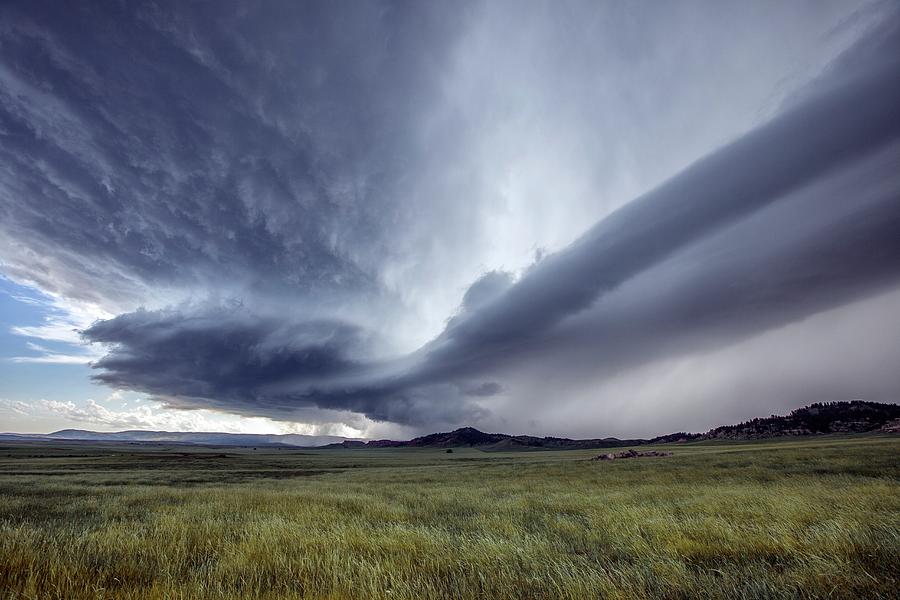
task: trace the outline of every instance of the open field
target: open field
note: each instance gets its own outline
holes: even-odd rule
[[[327,450],[203,448],[169,446],[2,444],[0,451],[0,598],[681,598],[704,597],[737,598],[888,598],[900,595],[900,437],[854,437],[666,446],[675,456],[599,463],[586,460],[599,451],[487,453],[476,450]]]

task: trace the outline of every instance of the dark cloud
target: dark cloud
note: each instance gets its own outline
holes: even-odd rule
[[[786,199],[792,193],[900,139],[900,63],[891,59],[858,72],[856,78],[827,94],[815,97],[700,161],[665,184],[609,216],[566,249],[542,260],[509,290],[479,310],[456,321],[426,349],[428,369],[443,374],[477,369],[528,346],[565,319],[582,311],[625,282],[690,245],[727,228],[737,220]],[[823,288],[817,298],[825,304],[831,287],[851,288],[867,285],[870,276],[893,279],[900,275],[895,267],[900,245],[896,239],[898,209],[896,151],[875,170],[876,199],[860,198],[862,189],[844,189],[837,202],[817,198],[806,204],[809,211],[824,207],[849,220],[835,223],[807,239],[800,248],[793,247],[790,228],[804,229],[803,218],[821,219],[816,212],[795,213],[796,226],[767,225],[771,243],[789,247],[785,257],[772,251],[763,263],[768,272],[747,286],[733,286],[722,269],[693,290],[699,303],[706,303],[704,314],[727,311],[736,306],[768,313],[810,292],[811,282]],[[670,299],[662,294],[657,316],[664,319],[679,300],[689,307],[696,299]],[[759,236],[743,240],[744,257],[757,255]],[[762,300],[754,306],[744,300],[749,286]],[[863,205],[857,212],[846,208],[851,201]],[[686,313],[684,323],[698,323]],[[827,188],[816,193],[833,195]]]
[[[83,333],[92,341],[113,345],[109,353],[95,365],[104,372],[97,376],[98,380],[117,387],[130,387],[155,394],[246,399],[259,394],[262,387],[277,384],[287,379],[313,383],[327,379],[338,378],[359,368],[352,357],[363,350],[364,341],[358,329],[344,323],[313,321],[292,325],[281,319],[257,317],[240,308],[212,307],[205,309],[150,311],[141,310],[94,324]]]
[[[367,333],[350,324],[333,321],[304,321],[298,323],[283,315],[264,317],[236,304],[228,305],[198,305],[154,311],[141,310],[96,323],[82,333],[89,341],[109,346],[107,355],[93,365],[100,371],[94,379],[112,387],[140,391],[158,397],[170,406],[180,408],[215,408],[243,414],[288,419],[308,414],[312,408],[360,413],[374,419],[408,423],[453,422],[476,413],[463,402],[444,402],[459,394],[454,385],[437,383],[416,390],[396,384],[384,376],[391,373],[391,366],[371,362],[372,341]],[[485,396],[498,392],[497,384],[487,383],[463,390],[466,395]]]
[[[407,90],[423,87],[416,79],[428,76],[429,47],[440,50],[454,19],[410,6],[398,12],[390,4],[366,3],[357,6],[275,3],[253,7],[240,3],[104,6],[88,3],[64,11],[54,2],[3,3],[1,31],[4,59],[0,69],[0,129],[3,133],[0,208],[4,235],[28,244],[9,248],[0,257],[8,273],[38,283],[42,288],[116,307],[139,305],[160,288],[191,289],[243,285],[276,294],[374,293],[375,283],[366,258],[383,245],[381,219],[396,220],[400,209],[383,191],[384,182],[405,166]]]
[[[702,160],[666,184],[611,215],[564,251],[546,257],[513,285],[509,273],[488,272],[464,294],[462,312],[449,323],[445,332],[409,359],[364,370],[342,358],[349,336],[337,335],[330,346],[274,346],[266,341],[279,326],[270,321],[260,330],[232,329],[217,322],[201,337],[185,333],[195,344],[180,342],[182,335],[155,340],[160,324],[128,316],[98,325],[85,333],[93,341],[122,343],[124,360],[114,353],[99,363],[101,381],[162,394],[231,399],[266,407],[265,389],[287,379],[290,390],[281,393],[288,402],[304,401],[320,407],[361,411],[371,417],[407,421],[408,395],[416,388],[467,380],[529,358],[545,359],[563,369],[561,357],[614,371],[666,351],[684,350],[684,334],[711,339],[710,329],[745,335],[847,301],[876,287],[896,283],[900,261],[900,182],[894,168],[900,157],[900,118],[895,109],[900,101],[900,68],[891,61],[864,72],[843,87],[814,98]],[[603,298],[650,269],[647,286],[607,305]],[[462,396],[493,396],[501,390],[498,383],[464,384]],[[300,331],[284,330],[283,340],[304,339]],[[228,373],[240,374],[237,389],[230,390]]]
[[[900,160],[900,144],[894,143],[880,152],[863,159],[783,198],[776,204],[710,236],[638,275],[540,337],[540,345],[554,363],[565,361],[561,369],[577,370],[576,363],[604,373],[696,348],[719,345],[789,323],[824,310],[891,289],[898,284],[897,264],[900,259],[900,180],[894,173]]]

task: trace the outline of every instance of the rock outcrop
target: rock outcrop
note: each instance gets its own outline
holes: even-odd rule
[[[591,459],[595,461],[605,461],[631,458],[646,457],[662,457],[671,456],[672,452],[650,450],[648,451],[636,451],[632,449],[613,453],[608,453],[599,455]]]

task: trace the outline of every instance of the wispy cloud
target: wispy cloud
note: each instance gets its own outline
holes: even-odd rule
[[[94,358],[87,356],[71,355],[48,353],[38,356],[20,356],[7,358],[10,361],[16,363],[49,364],[89,364]]]
[[[4,408],[13,413],[23,416],[30,414],[31,410],[31,405],[21,401],[16,401],[0,398],[0,408]]]
[[[19,294],[10,295],[13,300],[37,309],[42,316],[42,324],[30,326],[10,326],[10,332],[14,335],[54,344],[61,347],[56,349],[31,341],[25,342],[28,349],[38,354],[31,356],[18,356],[10,357],[6,360],[16,363],[49,364],[87,364],[101,357],[102,353],[99,348],[90,346],[83,340],[80,332],[96,321],[113,316],[93,304],[69,300],[54,294],[37,294],[28,296]]]
[[[322,425],[307,425],[278,422],[263,418],[240,418],[204,410],[188,411],[167,409],[158,402],[142,398],[135,406],[126,409],[120,394],[114,393],[99,402],[91,398],[83,402],[48,400],[44,399],[28,402],[0,399],[0,410],[7,410],[20,416],[42,419],[51,417],[81,424],[85,427],[104,431],[130,429],[147,430],[242,433],[294,433],[317,436],[337,435],[347,437],[358,437],[365,431],[346,426]]]

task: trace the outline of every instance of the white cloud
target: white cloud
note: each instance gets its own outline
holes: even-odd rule
[[[83,403],[42,399],[30,403],[26,402],[0,399],[0,409],[27,417],[60,417],[74,426],[84,423],[87,428],[103,431],[126,430],[149,430],[273,434],[334,435],[348,437],[367,437],[367,428],[357,428],[341,423],[327,423],[319,424],[275,421],[260,417],[244,417],[207,410],[180,410],[167,408],[160,402],[141,397],[137,398],[131,407],[126,409],[125,394],[116,390],[100,402],[90,398]],[[111,405],[121,402],[121,408],[117,409]]]
[[[114,410],[100,404],[92,399],[88,399],[83,405],[70,401],[39,400],[36,404],[38,408],[57,414],[73,421],[85,423],[104,429],[156,429],[182,431],[216,430],[217,424],[199,410],[190,412],[165,410],[156,405],[146,405],[135,407],[129,410]]]
[[[30,414],[30,406],[24,402],[5,399],[0,399],[0,408],[13,413],[24,416]]]
[[[46,312],[40,325],[32,326],[15,326],[9,329],[13,334],[48,341],[84,346],[80,336],[78,332],[97,320],[110,318],[114,316],[94,304],[65,298],[52,294],[44,294],[44,298],[13,297],[19,301],[43,308]]]
[[[8,360],[15,363],[48,364],[88,364],[95,358],[90,356],[69,355],[63,354],[50,353],[39,356],[18,356],[9,358]]]
[[[12,326],[9,331],[15,335],[69,346],[68,351],[54,350],[46,346],[32,341],[26,342],[27,347],[38,354],[34,356],[17,356],[7,359],[15,363],[60,364],[87,364],[103,355],[99,348],[91,346],[83,342],[79,332],[100,319],[110,318],[112,314],[91,303],[65,298],[59,295],[35,290],[35,295],[30,296],[19,294],[9,296],[14,300],[43,310],[44,314],[41,325],[29,326]],[[22,285],[28,282],[14,282]]]

